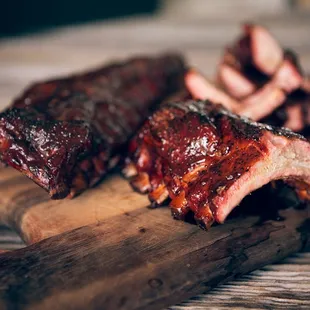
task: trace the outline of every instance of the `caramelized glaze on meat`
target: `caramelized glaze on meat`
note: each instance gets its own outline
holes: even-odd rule
[[[185,67],[183,60],[178,55],[165,55],[157,58],[136,58],[124,63],[115,64],[90,72],[36,84],[29,88],[17,99],[13,102],[12,107],[0,115],[0,157],[3,162],[22,172],[48,191],[52,198],[62,198],[68,195],[73,196],[99,181],[111,167],[115,166],[124,151],[124,146],[145,119],[153,105],[159,102],[182,86]]]
[[[288,130],[274,128],[270,126],[257,123],[233,114],[221,106],[205,101],[189,101],[167,104],[159,109],[146,123],[131,143],[127,160],[127,166],[124,171],[126,175],[132,177],[131,182],[134,188],[141,192],[148,192],[150,199],[154,205],[163,203],[169,196],[173,216],[181,220],[190,211],[194,213],[196,221],[207,228],[215,221],[222,223],[230,212],[247,194],[272,180],[281,179],[289,180],[302,194],[304,198],[308,197],[307,191],[310,183],[310,145],[303,137]]]
[[[55,198],[60,194],[67,191],[68,176],[70,176],[75,165],[75,161],[78,156],[82,157],[87,150],[91,149],[92,143],[92,136],[91,131],[87,123],[80,121],[47,121],[42,118],[34,118],[34,115],[25,110],[20,110],[13,108],[1,114],[0,123],[0,143],[1,152],[0,157],[2,161],[14,168],[21,171],[50,192],[51,196]]]

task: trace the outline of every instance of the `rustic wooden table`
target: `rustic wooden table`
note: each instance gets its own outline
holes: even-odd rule
[[[194,66],[199,67],[206,75],[212,75],[221,52],[223,46],[237,35],[239,30],[239,24],[234,20],[174,20],[162,17],[160,18],[145,18],[99,23],[71,28],[64,28],[56,31],[18,38],[2,40],[0,44],[0,107],[4,108],[11,100],[23,88],[32,81],[68,73],[138,53],[154,53],[158,51],[171,49],[183,52]],[[310,309],[310,253],[305,252],[292,256],[281,263],[269,266],[254,272],[235,281],[221,286],[207,294],[198,297],[170,309],[225,309],[229,308],[240,309]],[[307,15],[265,18],[261,21],[270,28],[284,45],[296,49],[299,53],[304,67],[310,71],[310,47],[309,34],[310,20]],[[5,227],[1,227],[0,234],[0,249],[8,249],[12,250],[25,246],[16,234]]]

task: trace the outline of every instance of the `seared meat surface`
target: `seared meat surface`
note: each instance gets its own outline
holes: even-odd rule
[[[242,36],[226,49],[222,62],[218,69],[218,80],[221,86],[232,96],[238,99],[251,98],[262,89],[267,87],[283,91],[284,97],[280,104],[274,104],[275,109],[266,119],[256,118],[257,119],[280,126],[284,126],[296,131],[301,131],[310,124],[302,111],[309,110],[310,104],[310,93],[309,84],[303,74],[297,55],[293,51],[282,48],[268,30],[258,25],[245,24]]]
[[[11,107],[0,115],[0,158],[3,163],[9,165],[22,172],[49,192],[52,198],[72,197],[82,191],[98,182],[118,161],[121,156],[125,151],[126,144],[145,119],[154,105],[181,88],[183,84],[185,69],[185,65],[182,58],[177,55],[164,55],[157,58],[136,58],[123,63],[114,64],[94,71],[36,84],[27,89],[21,96],[14,101]]]
[[[188,73],[186,79],[187,88],[196,99],[208,99],[214,102],[223,104],[228,109],[240,115],[245,116],[257,121],[277,126],[284,126],[298,132],[302,132],[310,123],[309,113],[310,107],[310,83],[304,76],[297,57],[292,51],[283,49],[271,34],[264,28],[258,25],[252,25],[246,24],[244,28],[243,35],[226,49],[222,61],[218,67],[217,78],[217,85],[210,82],[194,70]]]
[[[129,153],[124,173],[127,177],[131,177],[131,185],[140,192],[148,193],[153,205],[158,205],[169,199],[172,213],[175,218],[182,219],[189,212],[193,212],[198,224],[208,228],[214,221],[222,223],[228,215],[240,202],[247,194],[274,180],[283,179],[295,188],[301,198],[308,199],[308,191],[310,183],[310,145],[305,138],[289,130],[276,128],[242,118],[230,112],[221,105],[214,104],[208,101],[188,101],[166,104],[151,116],[130,144]]]

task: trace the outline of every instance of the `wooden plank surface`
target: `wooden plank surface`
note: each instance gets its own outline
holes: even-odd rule
[[[128,212],[139,209],[146,208],[149,204],[147,196],[138,194],[133,191],[128,182],[117,174],[109,176],[98,186],[71,200],[66,199],[62,200],[51,200],[46,192],[24,176],[10,168],[0,169],[0,221],[14,228],[28,245],[46,238],[57,235],[63,232],[91,224],[95,223],[99,223],[103,220]]]
[[[299,210],[291,208],[280,211],[284,221],[261,221],[259,216],[248,216],[231,219],[224,225],[219,225],[206,232],[195,225],[173,220],[170,216],[170,211],[166,208],[151,210],[145,208],[111,218],[92,225],[85,226],[42,241],[25,248],[0,255],[0,309],[16,308],[21,309],[126,309],[159,309],[181,301],[198,293],[206,292],[221,283],[283,258],[310,245],[310,206]],[[309,307],[310,303],[309,298],[304,304]]]
[[[261,269],[219,286],[211,291],[207,293],[197,296],[177,306],[170,307],[169,310],[189,310],[216,309],[220,310],[233,309],[293,309],[309,309],[310,275],[310,253],[305,252],[293,255],[277,264],[268,265]],[[0,226],[0,240],[2,248],[9,249],[23,248],[23,244],[19,237],[7,228]]]
[[[147,19],[131,21],[116,22],[79,27],[75,29],[68,28],[60,31],[31,37],[3,41],[0,45],[0,106],[4,107],[23,87],[34,80],[66,73],[96,65],[109,60],[143,52],[152,53],[164,49],[178,49],[183,51],[188,57],[192,64],[198,66],[204,73],[211,75],[220,56],[221,48],[238,33],[238,24],[234,21],[217,23],[213,21],[191,20],[181,20]],[[306,69],[310,68],[310,44],[308,38],[309,20],[307,16],[294,17],[266,19],[264,21],[280,39],[283,44],[296,48],[301,55],[302,61]],[[231,286],[224,287],[223,291],[218,290],[199,298],[202,302],[192,302],[181,307],[207,307],[209,299],[215,302],[209,306],[220,309],[234,305],[234,301],[228,301],[234,291]],[[299,300],[299,295],[289,296],[285,287],[281,286],[276,289],[266,288],[270,300],[265,301],[265,305],[274,308],[280,307],[281,300],[284,304],[294,300]],[[236,308],[264,307],[264,302],[250,294],[245,294],[236,301]],[[286,273],[286,265],[282,268],[280,264],[273,276],[264,278],[264,271],[259,275],[253,274],[254,279],[263,278],[266,283],[277,279],[278,271]],[[295,288],[295,292],[302,292],[302,288],[298,291],[299,284],[295,281],[286,276],[286,281]],[[300,268],[302,274],[308,275],[307,270],[302,269],[303,264],[293,261],[290,268]],[[259,284],[255,283],[250,288],[250,292],[261,291]],[[20,244],[8,232],[4,238],[13,238],[17,248]],[[301,258],[310,263],[309,255],[302,253]],[[309,299],[309,288],[304,295]],[[250,279],[245,278],[246,283],[250,283]],[[8,247],[9,243],[4,243],[4,247]],[[218,303],[221,298],[224,302]],[[298,301],[294,304],[299,305]]]
[[[227,309],[291,309],[289,310],[309,309],[310,271],[310,253],[301,253],[292,256],[278,264],[269,265],[259,270],[214,289],[210,293],[198,296],[180,305],[169,308],[171,310],[180,310]]]

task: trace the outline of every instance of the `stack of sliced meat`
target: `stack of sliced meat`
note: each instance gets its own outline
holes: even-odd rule
[[[206,80],[196,72],[192,71],[187,78],[187,84],[194,97],[201,99],[210,99],[223,104],[229,109],[241,115],[273,125],[287,127],[295,131],[302,132],[310,123],[310,85],[300,69],[297,58],[293,52],[283,49],[266,29],[257,25],[245,25],[242,37],[226,50],[221,63],[218,68],[217,82],[219,87]]]

